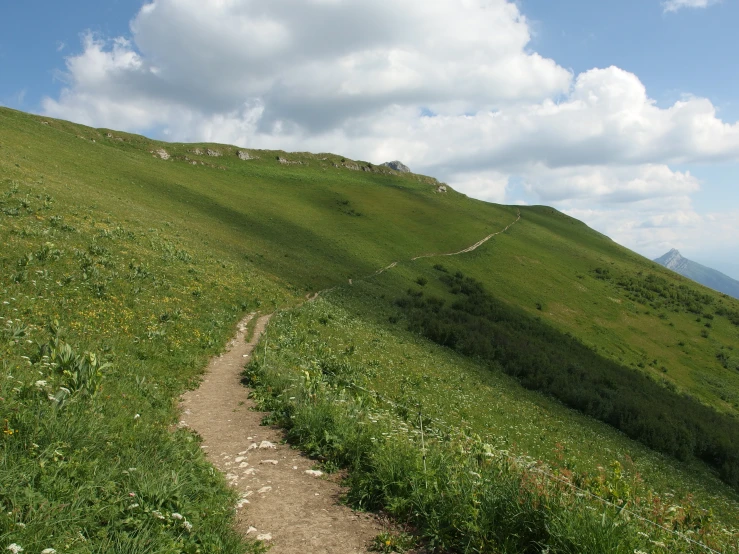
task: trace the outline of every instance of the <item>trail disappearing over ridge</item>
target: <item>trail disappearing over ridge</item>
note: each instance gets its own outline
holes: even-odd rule
[[[182,418],[178,426],[191,428],[201,436],[207,459],[224,474],[229,484],[240,493],[235,528],[248,537],[262,540],[271,546],[270,552],[292,554],[307,552],[333,554],[366,553],[371,540],[385,529],[375,516],[358,513],[339,503],[340,486],[311,472],[313,461],[283,443],[284,434],[279,428],[261,426],[264,414],[254,411],[254,403],[249,397],[249,390],[240,383],[241,374],[272,315],[259,316],[250,341],[246,340],[248,326],[257,314],[250,314],[238,324],[236,336],[228,343],[225,353],[212,359],[198,389],[185,393],[181,400]],[[438,256],[451,256],[472,252],[493,237],[506,231],[522,218],[519,209],[517,219],[502,230],[491,234],[469,247],[458,252],[417,256],[407,261]],[[333,287],[307,296],[308,303],[337,287]],[[394,262],[365,278],[373,277],[397,266],[399,262]]]
[[[448,253],[441,253],[425,254],[414,257],[407,261],[415,261],[421,259],[434,257],[453,256],[471,252],[475,250],[484,244],[492,238],[507,231],[521,219],[521,213],[519,208],[517,211],[517,218],[503,229],[489,235],[472,245],[460,251]],[[364,278],[367,278],[376,276],[397,266],[400,261],[396,261]],[[351,278],[349,284],[353,284]],[[333,289],[327,289],[326,292]]]
[[[493,237],[505,232],[521,219],[521,215],[520,210],[518,210],[517,219],[511,223],[502,230],[491,234],[487,236],[471,246],[458,252],[433,254],[427,254],[418,256],[411,259],[413,261],[424,258],[447,256],[453,256],[471,252],[475,250]]]

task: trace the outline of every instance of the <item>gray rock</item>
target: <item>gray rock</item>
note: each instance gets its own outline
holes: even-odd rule
[[[245,161],[253,159],[255,159],[246,151],[239,150],[237,153],[238,158],[241,160]]]
[[[208,156],[214,157],[218,157],[222,156],[222,153],[220,151],[216,150],[207,149],[206,153],[207,153]]]
[[[158,156],[163,160],[169,160],[170,156],[168,152],[162,148],[160,148],[154,153]]]
[[[402,173],[409,173],[411,172],[410,168],[399,161],[396,160],[389,162],[384,163],[381,165]]]

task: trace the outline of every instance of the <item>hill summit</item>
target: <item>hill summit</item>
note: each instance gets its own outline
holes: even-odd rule
[[[674,248],[662,256],[653,261],[681,275],[710,288],[731,296],[735,298],[739,298],[739,282],[720,272],[692,261],[682,256],[678,250]]]
[[[410,173],[411,171],[409,167],[399,161],[395,160],[395,161],[386,162],[382,164],[384,166],[399,172],[402,173]]]

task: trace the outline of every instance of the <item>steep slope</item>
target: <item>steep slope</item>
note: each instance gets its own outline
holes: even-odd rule
[[[678,250],[673,249],[653,261],[679,274],[705,286],[733,297],[739,299],[739,282],[720,272],[687,259],[682,256]]]
[[[544,206],[521,207],[519,222],[472,251],[453,258],[411,260],[428,253],[458,252],[512,224],[518,218],[519,208],[479,202],[447,188],[445,193],[434,179],[327,154],[273,152],[211,144],[168,144],[116,131],[99,130],[0,108],[0,183],[5,193],[0,217],[2,289],[7,298],[24,298],[23,312],[40,331],[50,319],[59,318],[81,349],[104,350],[114,335],[122,304],[134,312],[117,329],[121,355],[116,362],[123,395],[136,391],[161,408],[152,424],[162,430],[172,416],[168,404],[203,366],[205,354],[214,350],[248,307],[269,311],[292,306],[309,292],[336,287],[329,297],[338,312],[352,313],[358,326],[373,326],[375,335],[362,347],[376,351],[367,361],[367,385],[409,395],[431,383],[450,400],[449,425],[467,426],[486,436],[506,434],[489,409],[498,399],[495,371],[471,358],[453,357],[408,331],[394,301],[408,292],[445,295],[435,264],[476,279],[495,300],[571,338],[603,359],[643,375],[676,397],[686,394],[729,418],[739,414],[738,302],[690,282],[620,246],[576,220]],[[656,456],[605,426],[561,408],[552,398],[526,391],[505,376],[506,412],[526,404],[532,427],[512,442],[530,452],[552,453],[558,440],[571,429],[586,429],[566,446],[574,468],[593,472],[617,454],[624,462],[638,452],[634,473],[649,475],[650,485],[670,487],[672,483],[716,505],[733,506],[734,493],[718,484],[707,466],[687,459],[688,466]],[[352,329],[332,329],[320,316],[304,334],[280,348],[298,353],[327,330],[326,341],[337,341]],[[162,380],[175,362],[162,353],[179,350],[172,344],[183,345],[188,370],[167,384],[166,393],[143,384],[141,376]],[[16,374],[30,356],[20,341],[6,351]],[[317,350],[314,361],[335,358],[351,345],[339,344]],[[409,343],[428,367],[422,371],[403,349]],[[55,248],[65,252],[58,266],[43,266]],[[0,306],[0,317],[16,321],[10,300]],[[177,331],[167,322],[184,314],[190,326]],[[121,413],[132,420],[137,406],[126,403]],[[56,291],[39,300],[38,285]],[[11,428],[16,417],[6,410],[1,414]],[[35,365],[23,375],[31,388]],[[380,344],[398,354],[385,359]],[[437,366],[449,369],[444,377],[432,373]],[[455,387],[446,388],[445,378],[455,378]],[[463,382],[479,382],[473,392]],[[391,262],[402,262],[378,275]],[[57,211],[44,212],[49,202]]]

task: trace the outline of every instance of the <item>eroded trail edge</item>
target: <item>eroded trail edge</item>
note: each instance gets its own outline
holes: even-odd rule
[[[315,463],[284,443],[284,434],[279,428],[262,426],[261,422],[265,414],[254,410],[254,403],[249,397],[249,390],[241,384],[241,373],[271,316],[259,317],[251,337],[247,342],[247,326],[257,316],[251,313],[238,326],[236,336],[229,342],[226,353],[212,359],[198,389],[186,393],[182,398],[180,426],[191,428],[203,438],[202,446],[209,461],[226,476],[227,481],[240,494],[235,528],[246,536],[265,541],[273,547],[269,551],[280,554],[305,552],[339,554],[368,552],[367,545],[384,528],[374,516],[355,512],[338,502],[341,490],[339,485],[312,471]]]

